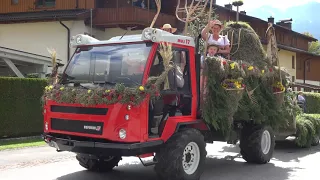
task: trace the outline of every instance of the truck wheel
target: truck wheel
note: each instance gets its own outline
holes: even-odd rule
[[[240,143],[241,154],[244,160],[245,160],[249,163],[262,164],[264,164],[270,161],[273,155],[274,148],[275,144],[275,136],[273,131],[271,127],[269,126],[255,126],[253,127],[245,127],[242,131],[242,133]]]
[[[157,163],[155,166],[155,170],[157,174],[161,179],[172,180],[199,180],[204,168],[206,155],[207,153],[205,148],[206,146],[203,135],[198,130],[192,129],[187,129],[173,135],[165,144],[156,154]]]
[[[115,166],[118,166],[118,164],[121,159],[121,157],[115,156],[106,157],[102,158],[95,158],[89,155],[79,154],[78,155],[77,153],[76,158],[79,162],[80,165],[90,171],[101,172],[108,172],[112,170]]]

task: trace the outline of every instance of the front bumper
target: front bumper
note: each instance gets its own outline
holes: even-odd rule
[[[90,154],[95,155],[118,156],[134,156],[149,153],[155,152],[164,142],[161,140],[157,140],[148,142],[138,143],[109,143],[90,141],[82,141],[57,137],[52,135],[44,134],[42,136],[44,140],[48,145],[57,149],[57,151],[67,151],[77,153]]]

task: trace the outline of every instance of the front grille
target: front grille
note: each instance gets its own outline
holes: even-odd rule
[[[80,120],[70,120],[54,118],[51,118],[51,129],[54,130],[66,131],[70,132],[85,133],[89,134],[102,135],[103,131],[103,122],[82,121]]]
[[[84,107],[80,107],[62,106],[52,105],[51,108],[51,112],[69,113],[78,114],[95,115],[106,115],[108,111],[108,109],[106,108],[100,108]]]

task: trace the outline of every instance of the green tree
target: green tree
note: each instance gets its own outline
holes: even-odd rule
[[[318,41],[314,41],[309,43],[308,51],[311,53],[317,54],[320,55],[320,42]],[[313,35],[308,32],[304,32],[303,34],[309,36],[309,37],[313,37]]]

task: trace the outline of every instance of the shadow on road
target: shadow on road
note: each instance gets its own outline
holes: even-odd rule
[[[276,142],[275,151],[273,157],[274,160],[277,160],[283,162],[299,162],[299,159],[307,156],[310,155],[320,152],[320,145],[318,146],[313,147],[309,148],[301,148],[296,146],[293,141],[289,140],[285,140],[287,141],[280,141]],[[232,145],[224,146],[220,152],[226,152],[239,153],[240,151],[239,144],[235,145]]]
[[[217,159],[208,157],[206,160],[206,165],[205,170],[202,176],[201,180],[209,180],[213,179],[226,180],[234,179],[241,180],[257,180],[264,179],[264,177],[270,177],[270,173],[275,177],[271,179],[276,180],[283,180],[288,179],[289,173],[292,169],[288,168],[276,167],[271,163],[263,165],[252,165],[242,162],[232,160],[222,159]],[[153,166],[149,167],[144,167],[140,164],[133,165],[125,165],[118,167],[112,172],[103,174],[95,173],[87,171],[81,171],[69,174],[56,179],[58,180],[86,180],[88,179],[101,180],[157,180],[158,179],[156,175],[153,170]]]

